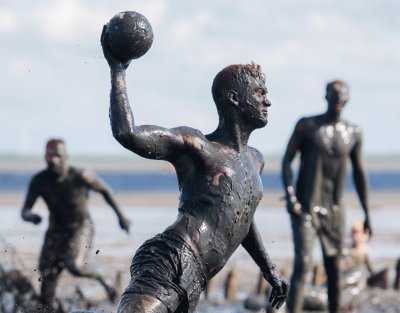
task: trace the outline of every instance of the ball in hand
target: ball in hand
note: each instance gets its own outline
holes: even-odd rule
[[[107,37],[107,43],[111,53],[114,57],[122,62],[126,62],[130,60],[139,58],[145,54],[151,47],[153,40],[153,32],[150,24],[146,17],[139,13],[132,11],[124,11],[126,12],[121,12],[114,16],[109,22],[106,27]]]

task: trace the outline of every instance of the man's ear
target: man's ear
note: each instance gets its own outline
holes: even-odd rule
[[[239,99],[238,94],[237,92],[233,90],[229,90],[228,93],[228,98],[231,103],[236,106],[240,105],[239,104]]]

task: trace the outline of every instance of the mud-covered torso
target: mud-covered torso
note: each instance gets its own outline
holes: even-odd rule
[[[218,272],[247,235],[254,214],[258,204],[262,197],[263,190],[260,175],[260,169],[262,165],[262,158],[258,151],[252,148],[240,153],[221,145],[211,143],[205,146],[197,156],[184,156],[175,166],[177,171],[180,190],[181,190],[178,220],[170,227],[181,233],[198,252],[204,262],[207,277],[210,278]]]
[[[307,118],[303,121],[304,127],[304,137],[300,148],[301,152],[301,163],[299,176],[297,184],[297,195],[303,206],[311,210],[316,206],[329,207],[336,205],[340,205],[340,201],[347,172],[347,160],[358,139],[360,128],[345,121],[341,121],[333,124],[327,124],[323,122],[322,116],[316,116]]]
[[[33,181],[33,187],[37,194],[42,197],[48,207],[49,213],[49,226],[53,229],[73,230],[83,225],[86,220],[90,218],[89,216],[87,202],[88,204],[88,195],[89,189],[82,177],[82,173],[80,170],[70,167],[67,175],[64,180],[59,181],[46,170],[43,171],[36,175]]]

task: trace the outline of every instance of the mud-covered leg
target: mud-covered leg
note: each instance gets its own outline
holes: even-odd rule
[[[46,268],[44,265],[40,265],[41,279],[41,293],[40,297],[41,303],[45,306],[50,308],[56,311],[59,309],[60,305],[56,300],[56,289],[57,285],[62,269],[60,266],[55,266]]]
[[[340,256],[333,256],[331,257],[324,257],[324,263],[327,276],[328,301],[329,307],[329,313],[336,313],[340,312],[341,292],[341,282],[340,267],[339,269],[340,263]]]
[[[117,298],[117,291],[98,271],[91,268],[87,264],[92,248],[92,244],[94,233],[93,226],[89,220],[84,222],[86,223],[77,229],[74,235],[70,240],[68,244],[68,248],[66,250],[64,259],[65,265],[69,272],[75,276],[94,279],[98,281],[105,289],[110,301],[115,302]]]
[[[60,240],[59,234],[49,229],[46,234],[39,261],[39,269],[41,276],[40,278],[41,282],[41,289],[40,300],[43,305],[54,311],[63,312],[60,302],[56,300],[56,289],[60,275],[64,267],[62,260],[62,250],[59,246]]]
[[[298,313],[302,312],[303,301],[304,297],[304,287],[306,279],[306,275],[312,266],[312,252],[315,240],[315,231],[311,224],[311,223],[306,214],[301,215],[303,216],[291,216],[292,221],[293,237],[295,253],[295,258],[287,304],[287,311],[290,313]]]

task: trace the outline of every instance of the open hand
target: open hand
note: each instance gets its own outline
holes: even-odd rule
[[[271,276],[270,276],[268,281],[270,284],[272,288],[271,295],[270,293],[269,302],[270,302],[272,307],[279,309],[287,299],[289,288],[289,283],[280,275],[276,273],[275,275]]]

